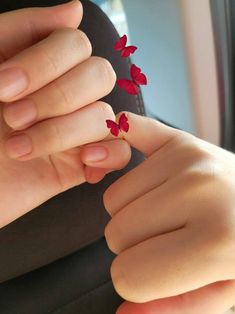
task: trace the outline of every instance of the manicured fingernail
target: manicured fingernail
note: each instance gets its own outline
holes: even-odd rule
[[[24,91],[27,87],[29,83],[28,79],[26,75],[21,69],[17,68],[11,68],[9,69],[5,69],[0,72],[0,100],[2,101],[6,101],[11,98],[14,97]]]
[[[95,162],[103,160],[108,157],[108,151],[103,147],[98,146],[96,147],[86,147],[84,156],[87,163],[88,162]]]
[[[31,152],[32,150],[32,144],[31,140],[28,136],[24,134],[20,134],[20,135],[13,136],[6,141],[5,144],[6,153],[12,158],[15,158],[23,156]]]
[[[17,101],[13,103],[8,103],[4,104],[4,111],[3,109],[4,118],[6,122],[10,127],[15,128],[21,128],[32,122],[36,120],[37,114],[37,112],[35,104],[29,99],[24,99],[26,100]]]

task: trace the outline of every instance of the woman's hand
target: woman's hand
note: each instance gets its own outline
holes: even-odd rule
[[[104,121],[115,117],[111,107],[107,104],[97,100],[110,93],[115,83],[116,77],[111,65],[104,59],[96,57],[91,57],[91,45],[86,35],[77,28],[82,18],[82,7],[80,2],[76,0],[63,5],[46,8],[34,8],[18,10],[6,13],[0,15],[0,25],[1,33],[0,44],[1,48],[0,59],[0,151],[0,228],[57,194],[86,181],[85,169],[80,157],[80,146],[106,138],[109,132]],[[116,144],[123,153],[119,158],[118,167],[122,166],[128,162],[130,157],[129,145],[120,140]],[[96,172],[95,182],[99,181],[107,171],[103,169]],[[112,164],[110,169],[114,169],[118,165]]]
[[[185,132],[168,127],[152,119],[126,112],[131,129],[124,136],[129,144],[145,154],[146,160],[112,184],[104,194],[104,205],[112,217],[105,229],[105,234],[109,248],[118,255],[114,260],[111,267],[111,274],[114,285],[118,293],[129,302],[123,302],[117,314],[221,314],[235,303],[235,244],[235,156],[229,152],[199,139]],[[89,157],[85,145],[82,149],[82,156]],[[82,158],[87,165],[92,166],[89,162]]]

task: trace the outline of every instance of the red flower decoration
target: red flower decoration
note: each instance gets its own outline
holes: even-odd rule
[[[121,51],[121,56],[124,57],[128,57],[138,49],[136,46],[127,46],[126,48],[127,40],[127,36],[125,35],[121,37],[117,42],[114,47],[115,50],[117,51]]]
[[[128,119],[127,117],[124,113],[120,116],[118,124],[115,122],[111,120],[106,120],[107,126],[107,127],[111,129],[110,131],[114,136],[118,136],[120,131],[128,132],[129,128]]]
[[[141,73],[141,69],[136,66],[137,65],[132,64],[130,71],[130,75],[131,73],[132,80],[126,79],[118,79],[116,83],[128,93],[132,95],[137,95],[139,92],[139,86],[137,85],[147,85],[147,79],[145,75],[146,74]]]

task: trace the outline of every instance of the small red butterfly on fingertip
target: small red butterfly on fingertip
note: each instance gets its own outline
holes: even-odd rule
[[[124,35],[117,41],[114,47],[115,50],[117,51],[121,51],[121,57],[125,57],[124,58],[128,57],[135,52],[138,48],[135,46],[126,46],[127,42],[127,37],[128,36]]]
[[[132,64],[130,71],[130,72],[132,79],[133,80],[125,79],[119,79],[117,80],[117,84],[128,93],[132,95],[137,95],[139,92],[139,85],[147,85],[147,79],[145,75],[146,74],[141,73],[141,69],[134,64]]]
[[[120,131],[128,132],[129,128],[128,120],[127,116],[123,113],[119,118],[119,119],[118,123],[115,122],[111,120],[106,120],[107,127],[110,128],[111,135],[118,136]]]

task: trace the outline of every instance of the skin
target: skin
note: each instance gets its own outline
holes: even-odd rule
[[[233,154],[185,132],[173,129],[150,118],[139,116],[126,111],[130,127],[129,132],[124,134],[124,138],[131,146],[144,153],[146,159],[139,165],[114,182],[104,193],[104,204],[111,218],[105,229],[105,235],[109,248],[117,255],[111,266],[111,274],[115,289],[126,300],[118,309],[117,314],[221,314],[231,307],[235,302],[235,213],[234,209],[235,199],[235,158]],[[87,156],[85,152],[87,146],[83,146],[83,154]]]
[[[46,8],[29,8],[5,13],[0,15],[0,27],[2,34],[0,39],[1,53],[0,71],[8,69],[22,69],[26,74],[29,81],[26,89],[16,96],[11,98],[0,91],[1,108],[0,113],[0,196],[1,201],[0,222],[0,228],[41,204],[51,197],[88,180],[93,184],[105,176],[106,170],[94,169],[90,170],[82,162],[80,156],[81,147],[86,144],[103,140],[109,141],[109,131],[106,126],[105,119],[116,119],[110,105],[97,100],[110,93],[114,86],[116,77],[111,65],[107,60],[95,56],[91,57],[92,48],[87,36],[77,28],[82,18],[83,10],[80,2],[76,0],[67,4]],[[32,143],[32,151],[22,157],[16,158],[8,155],[9,139],[20,134],[25,134]],[[109,165],[111,169],[120,169],[130,160],[130,147],[126,142],[119,140],[115,142],[115,150],[121,152],[120,158]],[[37,109],[37,115],[33,122],[22,125],[29,103]],[[108,145],[113,146],[113,137]]]
[[[145,154],[146,160],[112,184],[104,194],[104,205],[112,217],[105,230],[106,240],[111,250],[117,254],[111,266],[111,274],[115,289],[126,301],[118,308],[117,314],[169,314],[220,314],[233,305],[235,300],[235,235],[234,194],[235,160],[233,154],[184,132],[175,130],[149,118],[127,112],[130,128],[128,133],[114,139],[104,123],[106,119],[116,119],[110,105],[97,100],[110,92],[115,84],[116,76],[110,64],[103,58],[91,57],[91,47],[86,35],[77,30],[82,17],[82,5],[76,0],[67,4],[49,8],[35,8],[18,10],[0,15],[1,38],[0,71],[8,68],[24,70],[30,82],[24,91],[13,98],[8,97],[0,91],[1,110],[0,114],[0,195],[1,199],[0,228],[36,207],[55,195],[84,182],[97,183],[109,172],[123,167],[130,161],[130,146],[134,147]],[[23,157],[17,158],[9,155],[9,139],[18,134],[26,134],[33,145],[32,152]],[[37,117],[32,123],[21,125],[30,102],[37,110]],[[88,160],[100,146],[104,148],[107,156],[96,162]],[[13,115],[13,107],[17,108]]]

